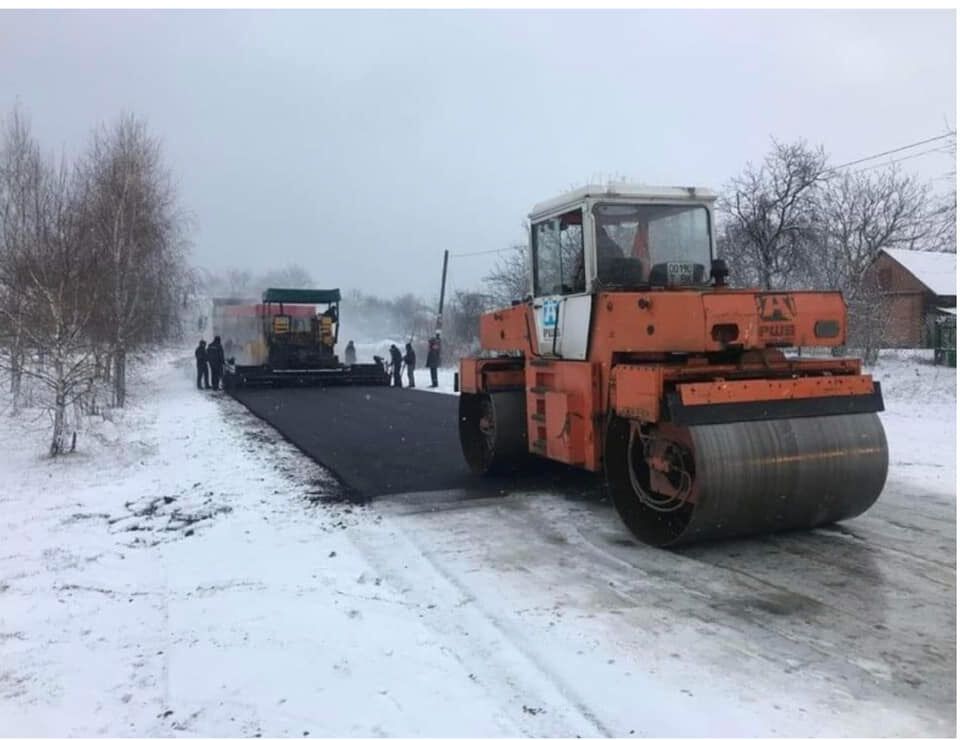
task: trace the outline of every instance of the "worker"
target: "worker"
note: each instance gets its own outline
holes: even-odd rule
[[[345,351],[345,365],[351,365],[356,364],[357,360],[356,349],[353,340],[349,340],[347,344]]]
[[[218,334],[207,348],[207,360],[210,366],[211,386],[213,390],[219,390],[223,370],[224,360],[224,352]]]
[[[437,372],[440,362],[440,333],[438,330],[433,338],[428,341],[428,351],[426,363],[430,370],[431,380],[430,388],[434,388],[438,387],[438,377]]]
[[[390,349],[392,376],[392,385],[397,388],[402,387],[401,380],[401,371],[403,359],[402,355],[399,349],[395,344],[391,344]]]
[[[205,340],[201,339],[195,351],[197,375],[197,389],[210,389],[208,369],[207,352],[206,344]],[[201,385],[201,379],[203,384]]]
[[[406,366],[408,381],[408,388],[415,388],[414,372],[416,361],[416,356],[411,343],[409,341],[405,346],[405,353],[403,359]]]

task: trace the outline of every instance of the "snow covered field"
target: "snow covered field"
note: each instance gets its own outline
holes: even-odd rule
[[[453,492],[396,496],[359,509],[341,501],[332,478],[226,396],[193,390],[189,354],[159,360],[132,390],[132,407],[96,424],[80,440],[80,452],[55,462],[43,458],[47,429],[28,415],[0,432],[0,735],[380,736],[956,735],[956,373],[904,355],[885,356],[875,374],[884,387],[891,466],[886,492],[866,516],[829,529],[664,552],[636,545],[596,493],[532,495],[462,501]],[[440,390],[450,391],[453,373],[444,372]],[[427,386],[427,371],[417,371],[417,386]]]

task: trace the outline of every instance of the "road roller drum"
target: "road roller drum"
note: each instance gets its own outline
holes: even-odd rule
[[[635,421],[614,419],[607,434],[606,475],[612,500],[625,523],[638,538],[652,545],[667,546],[703,540],[815,527],[858,516],[876,502],[885,482],[889,460],[884,430],[876,414],[858,414],[677,427],[668,424],[647,428]]]

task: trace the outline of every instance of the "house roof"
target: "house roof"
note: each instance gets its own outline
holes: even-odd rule
[[[956,254],[947,252],[934,252],[920,251],[896,248],[885,248],[881,250],[901,265],[937,296],[956,296]]]

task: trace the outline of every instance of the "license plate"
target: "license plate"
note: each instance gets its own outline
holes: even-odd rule
[[[687,283],[692,282],[694,275],[694,264],[683,262],[667,262],[668,283]]]

